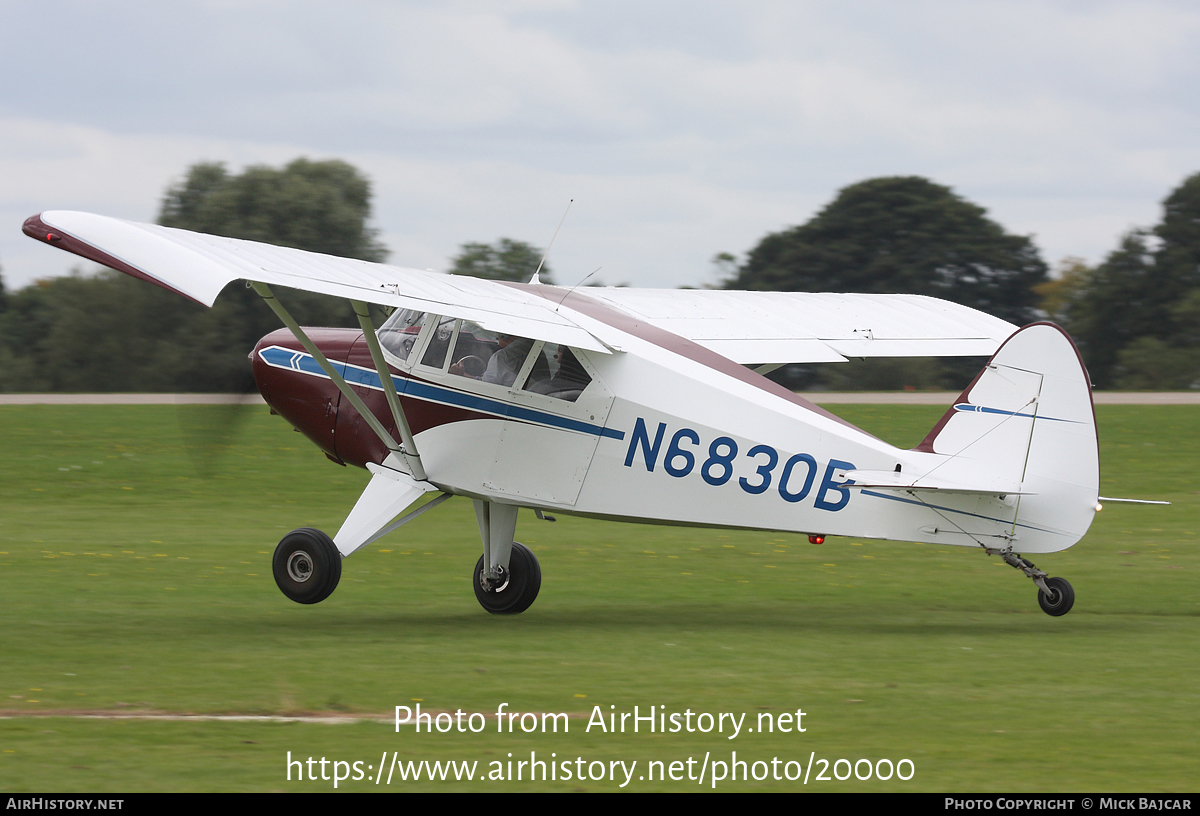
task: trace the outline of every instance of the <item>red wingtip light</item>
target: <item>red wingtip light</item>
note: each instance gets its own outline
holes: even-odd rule
[[[61,236],[51,232],[46,234],[45,240],[48,242],[56,242],[61,240]]]
[[[823,544],[825,540],[825,535],[820,535],[812,534],[808,536],[810,544],[818,545]]]

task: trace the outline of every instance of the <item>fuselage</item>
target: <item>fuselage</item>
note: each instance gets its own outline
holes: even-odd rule
[[[804,401],[739,365],[722,371],[699,349],[690,354],[632,337],[637,350],[607,354],[574,351],[592,374],[592,382],[573,403],[459,376],[418,363],[388,366],[430,481],[447,492],[549,510],[625,520],[884,537],[893,537],[887,523],[872,527],[871,501],[845,485],[846,469],[887,469],[925,454],[900,451]],[[339,463],[360,466],[384,461],[388,450],[290,333],[282,329],[263,338],[252,353],[255,380],[269,405]],[[361,331],[349,329],[308,329],[308,333],[395,438],[399,438]]]
[[[571,349],[588,376],[588,385],[568,402],[525,388],[454,373],[457,355],[440,350],[448,336],[435,318],[405,337],[404,359],[388,354],[389,370],[430,482],[445,491],[484,500],[596,517],[670,524],[759,529],[979,546],[981,540],[1001,546],[1017,538],[1015,504],[1010,497],[946,494],[933,498],[855,487],[847,471],[928,473],[949,458],[926,450],[898,450],[746,368],[675,335],[605,314],[592,310],[627,331],[621,349],[608,353]],[[282,330],[263,337],[252,354],[255,378],[267,402],[337,462],[358,466],[383,462],[389,451],[288,331]],[[399,438],[362,332],[348,329],[316,329],[307,331],[395,439]],[[523,369],[526,376],[545,363],[532,361],[541,345],[535,344]],[[1054,539],[1027,551],[1047,551],[1071,544]],[[496,355],[472,338],[472,357]]]

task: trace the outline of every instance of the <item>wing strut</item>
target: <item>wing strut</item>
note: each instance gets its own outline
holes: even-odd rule
[[[397,428],[401,435],[403,452],[414,477],[420,481],[427,478],[409,425],[400,403],[395,385],[383,356],[373,323],[370,318],[368,305],[361,301],[351,301],[353,307],[363,332]]]
[[[320,350],[304,332],[287,310],[275,297],[267,285],[259,282],[250,281],[250,284],[282,321],[333,382],[344,397],[348,400],[390,451],[401,456],[411,467],[415,459],[414,477],[422,481],[427,478],[421,466],[419,458],[408,456],[406,452],[386,430],[375,415],[367,407]],[[391,384],[391,376],[383,376],[383,381]],[[369,331],[368,336],[373,339],[375,334]]]

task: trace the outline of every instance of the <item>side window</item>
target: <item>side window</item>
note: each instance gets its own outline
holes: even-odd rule
[[[487,368],[481,380],[505,386],[518,386],[524,381],[532,378],[549,376],[548,364],[542,350],[543,344],[532,339],[509,335],[500,335],[498,339],[499,350],[489,360]]]
[[[576,401],[582,392],[591,381],[591,377],[583,367],[571,349],[564,345],[547,343],[543,350],[543,357],[548,357],[550,362],[540,372],[536,362],[527,380],[524,390],[571,402]]]
[[[377,332],[377,336],[382,346],[389,352],[401,360],[406,361],[418,338],[426,318],[426,314],[415,310],[408,309],[396,311],[380,328]]]
[[[539,341],[514,335],[492,333],[468,321],[462,321],[453,339],[450,355],[449,373],[507,387],[518,386],[526,380],[549,381],[551,367]]]
[[[453,347],[449,355],[451,362],[448,373],[473,379],[482,379],[492,355],[499,350],[497,335],[470,321],[463,320],[459,324],[453,338]]]
[[[443,317],[438,324],[429,341],[421,360],[422,365],[440,369],[444,368],[446,359],[456,335],[454,330],[459,321],[453,318]]]

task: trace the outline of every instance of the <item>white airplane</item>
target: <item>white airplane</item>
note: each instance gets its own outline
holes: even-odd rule
[[[1000,557],[1035,581],[1042,610],[1063,616],[1075,602],[1071,584],[1037,569],[1024,555],[1065,550],[1082,538],[1100,506],[1097,434],[1088,375],[1070,337],[1050,322],[1018,327],[964,306],[922,296],[593,288],[582,291],[546,285],[505,283],[412,270],[74,212],[50,211],[25,221],[26,235],[210,305],[227,283],[244,278],[288,326],[261,339],[251,355],[255,378],[266,402],[338,463],[366,467],[372,478],[334,538],[309,527],[290,532],[272,558],[275,580],[288,599],[317,604],[337,587],[343,559],[456,494],[473,500],[483,545],[473,581],[478,602],[491,613],[519,613],[531,606],[542,583],[534,553],[514,540],[519,509],[641,522],[807,533],[815,544],[832,535],[967,546]],[[788,363],[835,363],[854,357],[993,356],[916,449],[899,450],[763,377],[763,371]],[[269,288],[276,285],[347,298],[362,329],[301,329]],[[395,310],[377,331],[368,315],[368,303]],[[407,513],[427,492],[440,495]]]

